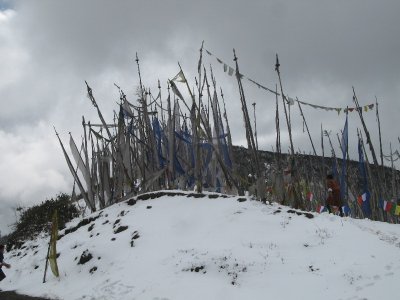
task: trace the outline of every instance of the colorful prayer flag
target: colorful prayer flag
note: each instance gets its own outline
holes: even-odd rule
[[[366,201],[368,196],[367,193],[363,193],[363,194],[358,196],[357,199],[358,204],[361,205],[362,205],[362,203]]]
[[[342,210],[344,214],[344,215],[348,216],[349,215],[351,211],[349,207],[350,206],[344,205],[346,206],[342,206]]]
[[[392,214],[396,214],[395,213],[397,206],[394,202],[390,210],[391,215]]]
[[[384,211],[389,212],[390,212],[393,204],[391,201],[384,201]]]
[[[396,205],[395,214],[396,215],[400,215],[400,205]]]
[[[311,202],[313,199],[313,193],[312,192],[308,192],[306,195],[306,198]]]
[[[360,194],[357,198],[357,201],[360,206],[361,206],[363,201],[362,202],[362,197]]]

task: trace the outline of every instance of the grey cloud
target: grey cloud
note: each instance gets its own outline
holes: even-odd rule
[[[376,94],[379,100],[386,154],[391,140],[397,147],[398,130],[392,129],[399,113],[400,41],[398,37],[400,2],[396,1],[253,1],[249,2],[239,1],[55,1],[45,0],[40,1],[18,1],[11,3],[17,13],[6,23],[0,23],[0,38],[6,41],[0,44],[0,63],[10,71],[0,73],[0,128],[7,136],[20,137],[23,144],[30,135],[36,137],[43,150],[58,153],[49,155],[50,161],[41,160],[28,149],[22,150],[30,160],[39,162],[29,169],[33,177],[45,178],[53,172],[64,179],[55,182],[34,181],[7,195],[7,201],[21,201],[25,203],[40,201],[58,188],[68,192],[70,178],[59,149],[53,145],[55,137],[52,132],[52,125],[56,126],[64,138],[69,130],[79,139],[81,132],[81,115],[96,121],[95,112],[85,94],[84,80],[88,80],[107,119],[112,119],[118,94],[112,83],[119,83],[133,101],[138,78],[134,60],[135,52],[139,53],[145,85],[155,90],[159,78],[165,88],[166,80],[177,73],[179,60],[193,85],[201,41],[205,39],[205,47],[233,66],[232,48],[236,48],[241,72],[273,89],[278,80],[274,70],[275,54],[279,52],[284,89],[289,95],[314,104],[339,107],[352,106],[352,85],[356,90],[362,104],[372,103]],[[248,82],[244,82],[248,103],[257,102],[257,125],[260,148],[270,150],[273,143],[275,127],[274,114],[275,96],[262,91]],[[204,54],[204,61],[207,67],[212,63],[218,84],[223,87],[235,143],[244,143],[243,121],[235,78],[227,76],[215,59]],[[321,123],[335,134],[343,128],[345,115],[303,107],[318,152]],[[294,144],[308,153],[311,149],[307,136],[302,129],[302,122],[296,106],[292,108],[292,120],[295,133]],[[353,147],[351,157],[356,159],[355,128],[361,125],[355,113],[350,116],[350,143]],[[365,114],[376,146],[378,139],[374,112]],[[282,132],[283,150],[288,148],[287,134]],[[6,177],[2,177],[0,185],[15,185]],[[5,144],[1,145],[6,153],[14,150]],[[38,124],[45,124],[48,128],[45,135]],[[281,114],[281,129],[286,131],[285,121]],[[20,167],[15,167],[16,179],[22,171]],[[31,197],[22,196],[24,192],[31,193]],[[29,133],[20,128],[29,128]],[[10,56],[19,52],[21,56]]]

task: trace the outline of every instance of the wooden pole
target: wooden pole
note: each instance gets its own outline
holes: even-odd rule
[[[312,146],[313,151],[315,156],[317,156],[317,155],[312,138],[310,134],[310,133],[305,117],[301,107],[300,102],[296,98],[298,106],[300,111],[300,113],[303,119],[303,121],[305,125],[308,135],[309,138]]]
[[[381,128],[380,124],[379,111],[378,106],[377,97],[375,97],[376,103],[376,116],[378,125],[379,139],[380,146],[380,150],[381,166],[383,166],[384,165],[383,158],[382,140],[381,137]]]
[[[259,148],[258,147],[257,129],[256,122],[256,111],[255,106],[256,108],[256,104],[255,102],[251,105],[253,105],[254,119],[254,123],[255,131],[254,136],[255,134],[256,150],[258,151]]]
[[[279,105],[277,89],[277,83],[276,85],[276,114],[275,118],[276,130],[276,151],[278,155],[278,159],[277,161],[279,171],[280,169],[280,162],[281,150],[280,131],[280,126],[279,109]]]
[[[51,245],[51,238],[50,236],[50,241],[49,241],[47,253],[46,258],[45,267],[43,279],[43,283],[45,283],[46,279],[46,276],[48,265],[49,254]]]
[[[211,146],[213,147],[213,151],[216,152],[216,156],[219,163],[226,179],[227,179],[227,183],[229,187],[232,187],[232,183],[239,191],[239,188],[235,179],[232,175],[231,173],[226,167],[221,157],[217,151],[211,142]],[[205,134],[206,134],[209,141],[212,141],[212,135],[206,122],[200,112],[199,117],[199,118],[205,129]],[[189,87],[185,76],[181,67],[179,63],[178,64],[179,66],[184,78],[188,88],[188,90],[192,98],[193,100],[194,98],[192,92],[191,92]],[[195,102],[193,102],[194,106],[197,111],[200,111]],[[182,99],[181,99],[185,105],[187,107],[188,107],[187,103]]]
[[[178,63],[180,71],[183,75],[186,86],[192,100],[192,107],[189,109],[191,114],[192,127],[193,133],[193,145],[195,148],[195,170],[194,170],[197,189],[197,192],[200,193],[202,192],[202,179],[201,166],[199,138],[199,125],[198,118],[201,118],[201,100],[199,96],[199,105],[196,105],[195,97],[190,88],[187,80],[184,74],[181,66],[179,62]]]
[[[362,109],[359,104],[358,99],[356,95],[354,87],[353,88],[353,100],[356,105],[356,108],[360,118],[364,131],[367,141],[367,143],[371,152],[373,159],[374,163],[377,167],[379,166],[375,152],[370,136],[370,134],[366,126],[364,119],[362,115]]]
[[[232,165],[234,165],[233,150],[232,140],[230,127],[229,124],[227,114],[225,102],[224,95],[221,87],[220,86],[221,97],[223,101],[224,111],[224,117],[226,125],[227,130],[227,134],[228,146],[231,157]]]
[[[281,78],[280,69],[280,65],[279,61],[278,54],[276,54],[276,60],[275,69],[278,75],[280,85],[282,100],[283,103],[286,120],[287,125],[288,129],[290,144],[291,155],[294,156],[294,148],[292,138],[291,126],[290,121],[287,110],[286,105],[286,101],[285,96],[283,91],[283,87]]]
[[[251,124],[250,121],[248,110],[243,88],[241,80],[241,75],[239,71],[238,63],[238,59],[235,52],[235,49],[233,49],[234,56],[234,60],[236,65],[236,76],[238,84],[241,102],[246,131],[246,136],[248,144],[248,148],[251,153],[252,153],[256,171],[257,178],[261,178],[261,171],[260,169],[258,155]]]

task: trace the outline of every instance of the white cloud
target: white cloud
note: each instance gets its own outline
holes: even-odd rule
[[[0,130],[0,153],[2,153],[2,157],[0,161],[0,182],[3,183],[0,192],[0,199],[4,199],[26,205],[45,200],[43,197],[50,197],[61,191],[66,191],[70,183],[70,180],[65,171],[63,157],[59,147],[50,128],[46,126],[44,122],[41,122],[33,127],[22,127],[14,134],[4,132]]]
[[[22,46],[18,37],[13,30],[13,22],[17,15],[15,11],[11,10],[6,10],[4,11],[0,11],[0,41],[2,41],[0,44],[0,76],[1,80],[0,85],[0,89],[4,89],[10,84],[19,80],[23,74],[23,66],[26,65],[29,60],[29,56],[26,50]]]

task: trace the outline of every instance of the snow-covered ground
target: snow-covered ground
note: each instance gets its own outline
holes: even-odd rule
[[[330,214],[299,215],[278,204],[268,205],[242,197],[225,197],[211,198],[207,193],[205,197],[197,198],[186,195],[164,196],[144,201],[120,203],[91,215],[95,220],[62,237],[57,243],[58,261],[61,277],[56,279],[49,270],[46,284],[42,283],[48,240],[48,235],[26,243],[24,248],[5,253],[5,261],[10,262],[13,268],[5,271],[8,277],[0,284],[2,290],[15,289],[19,292],[31,295],[67,300],[82,299],[122,299],[181,300],[196,299],[308,299],[399,299],[400,265],[400,225],[338,217]],[[73,229],[82,219],[76,219],[66,227]],[[85,255],[92,258],[84,264],[78,263]]]

